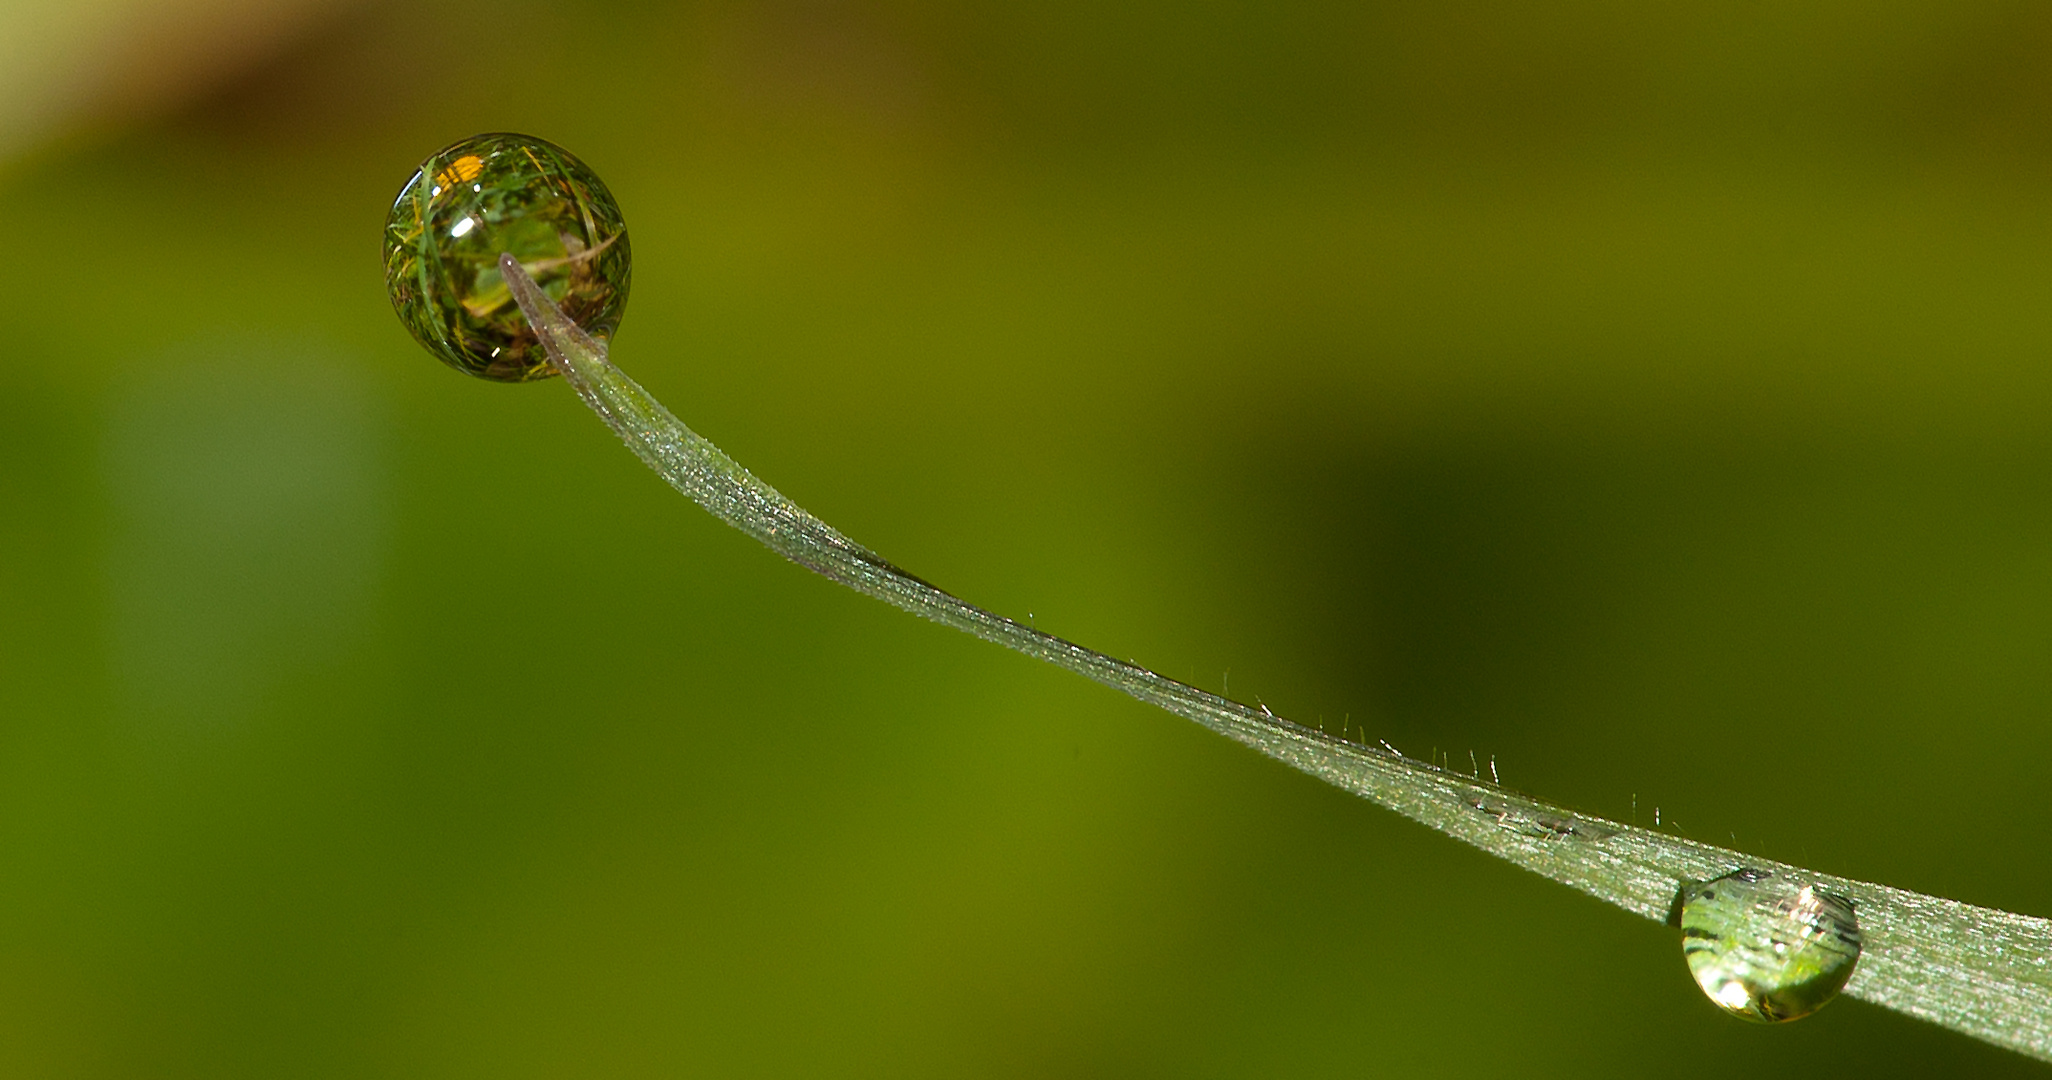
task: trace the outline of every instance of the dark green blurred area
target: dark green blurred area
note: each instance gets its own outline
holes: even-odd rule
[[[507,388],[459,378],[409,341],[382,294],[378,229],[397,186],[428,151],[477,130],[525,130],[567,146],[603,175],[627,213],[639,265],[614,357],[698,429],[822,518],[956,593],[1177,677],[1463,763],[1471,750],[1529,792],[1822,869],[2039,915],[2052,909],[2052,310],[2052,12],[2030,4],[1276,6],[1208,4],[389,5],[357,12],[176,117],[50,149],[0,177],[10,347],[0,426],[0,1072],[8,1076],[1130,1077],[2036,1075],[2042,1066],[1857,1002],[1781,1030],[1741,1025],[1700,998],[1670,932],[1483,856],[1113,693],[887,609],[785,565],[664,488],[557,384]]]

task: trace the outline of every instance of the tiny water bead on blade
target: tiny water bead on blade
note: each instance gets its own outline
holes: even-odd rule
[[[464,139],[430,155],[402,188],[391,209],[385,230],[384,259],[387,290],[403,324],[428,351],[459,371],[495,381],[525,382],[556,374],[545,351],[513,299],[499,268],[500,253],[511,253],[557,306],[595,340],[609,340],[621,318],[630,284],[630,251],[623,217],[604,183],[576,157],[543,139],[496,132]]]
[[[1682,932],[1684,957],[1699,985],[1713,1002],[1736,1016],[1759,1023],[1776,1023],[1808,1016],[1836,997],[1853,972],[1863,946],[1852,899],[1768,871],[1742,868],[1712,880],[1684,882],[1676,899],[1676,920]]]

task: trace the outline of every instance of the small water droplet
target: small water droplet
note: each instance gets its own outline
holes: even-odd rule
[[[1836,997],[1853,972],[1863,945],[1852,899],[1770,871],[1743,868],[1709,881],[1684,881],[1676,899],[1672,922],[1681,929],[1685,959],[1699,986],[1713,1002],[1736,1016],[1759,1023],[1785,1022],[1809,1015]]]
[[[462,372],[497,381],[523,382],[555,374],[541,346],[514,302],[497,266],[502,251],[518,258],[550,298],[589,335],[608,340],[621,319],[630,281],[630,254],[624,222],[610,193],[596,175],[570,153],[545,141],[523,135],[500,133],[473,136],[431,154],[398,194],[385,227],[384,253],[387,288],[402,323],[429,352]]]

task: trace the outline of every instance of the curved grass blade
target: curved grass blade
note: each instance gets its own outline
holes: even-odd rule
[[[565,318],[508,255],[501,266],[520,306],[575,392],[659,475],[716,516],[802,566],[905,610],[1060,666],[1175,713],[1333,784],[1535,872],[1650,919],[1667,922],[1684,880],[1708,880],[1745,866],[1806,879],[1854,900],[1866,946],[1845,993],[2052,1062],[2052,921],[1825,874],[1573,811],[1385,749],[1362,746],[1179,682],[988,612],[906,573],[795,505],[690,429],[609,361],[605,348]]]

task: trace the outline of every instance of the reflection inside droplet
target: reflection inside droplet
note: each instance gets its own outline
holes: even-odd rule
[[[1710,999],[1728,1012],[1754,1022],[1777,1023],[1809,1015],[1836,997],[1853,972],[1863,945],[1852,899],[1771,871],[1742,868],[1709,881],[1684,881],[1676,899],[1673,920],[1682,930],[1684,956],[1696,981]]]
[[[426,349],[458,370],[492,380],[518,382],[548,377],[555,372],[499,273],[500,254],[512,254],[563,312],[594,338],[607,341],[620,320],[630,282],[630,252],[619,209],[599,178],[567,151],[537,138],[502,133],[475,136],[433,153],[401,190],[386,224],[385,249],[387,288],[402,322]]]

